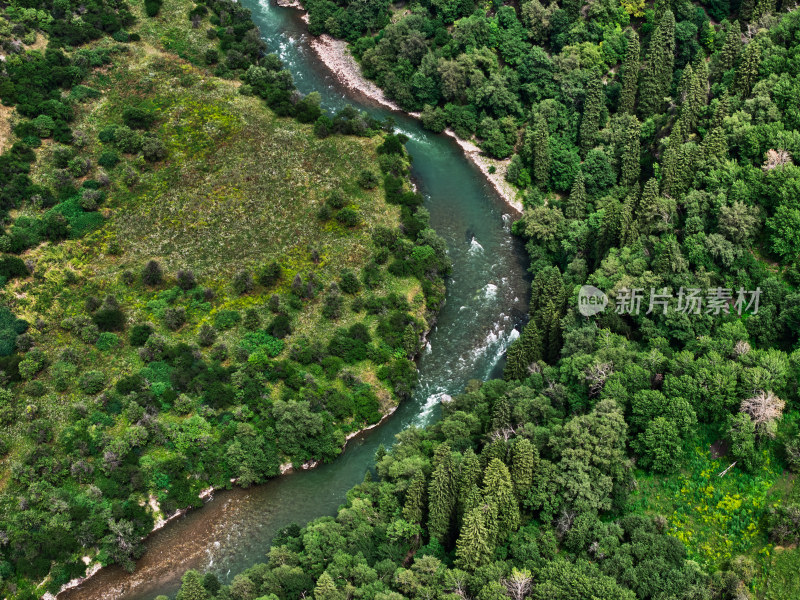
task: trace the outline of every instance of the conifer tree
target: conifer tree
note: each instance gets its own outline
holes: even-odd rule
[[[435,539],[444,546],[447,546],[455,499],[455,492],[453,482],[453,469],[451,451],[449,444],[440,444],[435,453],[434,460],[435,466],[429,486],[429,502],[428,531],[431,539]]]
[[[183,575],[181,588],[177,594],[176,600],[209,600],[210,596],[203,585],[203,578],[196,570],[189,570]]]
[[[730,97],[726,92],[719,100],[716,106],[713,118],[710,124],[711,129],[722,126],[726,117],[729,116],[730,110]]]
[[[422,471],[417,471],[412,478],[406,493],[403,511],[403,518],[410,523],[422,523],[425,503],[425,477]]]
[[[546,120],[543,115],[538,115],[535,123],[532,144],[533,172],[534,180],[539,187],[546,187],[549,177],[550,172],[551,160],[549,145],[549,131]]]
[[[483,494],[486,501],[497,507],[497,540],[502,542],[513,532],[518,528],[520,518],[518,502],[515,496],[510,474],[506,465],[500,460],[495,458],[490,461],[485,471],[483,485]]]
[[[325,570],[319,578],[314,589],[314,600],[339,600],[343,597],[338,590],[332,577]]]
[[[748,22],[752,19],[754,12],[756,4],[756,0],[742,0],[739,10],[739,15],[744,21]]]
[[[503,376],[505,380],[524,380],[528,375],[528,363],[526,359],[526,352],[520,337],[509,346],[506,355],[506,362],[504,367]]]
[[[595,75],[589,82],[587,86],[579,135],[580,137],[580,147],[584,155],[596,145],[596,141],[600,126],[600,119],[602,107],[602,85],[599,76]]]
[[[658,182],[655,178],[651,178],[647,182],[644,187],[639,203],[639,207],[638,211],[640,224],[640,231],[646,234],[650,234],[651,224],[651,220],[657,211],[659,195],[659,186]]]
[[[531,487],[535,467],[538,460],[538,449],[526,438],[518,437],[512,446],[511,456],[511,478],[514,485],[514,489],[518,498],[524,497],[527,491]]]
[[[631,245],[637,241],[639,237],[639,226],[635,213],[636,211],[638,190],[628,194],[622,206],[621,212],[620,241],[620,246],[626,246]]]
[[[471,505],[468,504],[474,488],[477,489],[482,473],[480,461],[472,448],[468,448],[463,454],[458,480],[458,492],[457,496],[458,514],[460,518],[470,509],[478,505],[478,499],[472,498],[476,502]]]
[[[491,426],[493,432],[509,426],[511,419],[511,406],[508,398],[506,395],[502,395],[496,399],[492,408],[492,421]]]
[[[718,126],[712,129],[706,136],[703,142],[702,150],[703,156],[706,161],[717,162],[721,162],[725,160],[727,156],[728,150],[727,140],[722,127]]]
[[[642,75],[641,90],[639,96],[639,109],[644,118],[663,111],[664,99],[669,93],[671,85],[674,66],[675,38],[675,19],[671,10],[666,10],[660,20],[652,36],[648,53],[647,62]]]
[[[485,524],[483,507],[474,507],[465,516],[460,535],[456,544],[456,559],[455,563],[457,567],[471,572],[489,561],[492,553],[492,549],[489,543],[489,535]]]
[[[640,135],[641,127],[637,118],[632,115],[628,115],[623,125],[625,129],[624,134],[621,161],[620,183],[624,186],[630,186],[638,180],[640,173]]]
[[[715,65],[715,75],[719,76],[733,67],[736,63],[742,48],[741,29],[739,21],[734,21],[729,26],[726,32],[725,42],[721,50],[719,51]]]
[[[627,34],[627,39],[628,43],[625,56],[621,68],[621,79],[622,87],[620,95],[618,111],[621,113],[632,113],[634,109],[639,81],[640,61],[640,44],[638,34],[632,29],[628,29]]]
[[[755,5],[755,7],[752,14],[751,21],[756,22],[766,15],[774,13],[776,1],[774,0],[758,0]]]
[[[572,219],[583,219],[586,215],[586,207],[588,199],[585,187],[585,178],[582,171],[578,171],[569,195],[565,208],[565,217]]]
[[[701,109],[708,104],[709,84],[709,76],[708,63],[701,52],[694,70],[695,76],[693,81],[692,90],[692,100],[694,104],[695,114],[695,119]]]
[[[748,97],[757,78],[761,59],[761,49],[759,40],[753,40],[745,47],[740,64],[737,69],[736,76],[733,87],[735,91],[744,97]]]

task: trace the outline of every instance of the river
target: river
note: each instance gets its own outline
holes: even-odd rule
[[[274,533],[291,523],[303,524],[317,517],[335,514],[348,489],[362,480],[380,443],[389,448],[398,432],[412,425],[422,426],[436,419],[442,395],[459,393],[470,379],[485,379],[500,373],[504,353],[527,312],[529,285],[526,256],[521,242],[510,235],[511,211],[452,139],[424,131],[416,120],[382,108],[344,88],[319,60],[308,45],[308,34],[297,10],[278,7],[267,0],[240,0],[250,10],[270,50],[279,55],[293,75],[300,92],[320,91],[325,108],[336,109],[349,103],[380,118],[393,115],[398,129],[409,137],[407,147],[414,159],[412,177],[426,200],[433,228],[446,240],[454,270],[447,283],[446,303],[419,361],[419,383],[411,400],[404,402],[384,424],[351,440],[343,454],[335,461],[312,470],[288,474],[252,488],[216,492],[206,505],[172,522],[146,539],[147,550],[131,575],[118,567],[104,569],[80,586],[59,595],[59,600],[152,600],[157,594],[174,595],[187,568],[215,571],[224,581],[255,563],[263,561]]]

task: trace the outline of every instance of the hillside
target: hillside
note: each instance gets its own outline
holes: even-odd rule
[[[118,18],[116,31],[69,29],[77,23],[53,9],[34,16],[12,6],[5,11],[6,83],[0,85],[6,122],[2,168],[6,174],[0,205],[6,216],[0,242],[0,418],[4,427],[0,439],[0,589],[12,598],[30,598],[84,573],[86,562],[129,564],[155,520],[196,504],[204,488],[256,484],[294,464],[330,460],[340,453],[347,434],[379,421],[415,384],[414,357],[441,304],[447,262],[442,242],[433,234],[406,179],[409,164],[402,138],[383,131],[380,124],[349,110],[323,118],[324,128],[313,124],[323,114],[314,95],[302,99],[274,56],[261,56],[259,44],[246,37],[248,21],[227,41],[197,32],[184,5],[154,6],[166,12],[151,18],[140,8],[110,7],[91,5],[108,22]],[[220,3],[195,18],[198,23],[236,14],[235,5]],[[36,46],[13,42],[27,27],[35,35]]]

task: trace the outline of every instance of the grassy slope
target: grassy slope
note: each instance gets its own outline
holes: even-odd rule
[[[354,178],[364,167],[378,172],[375,149],[380,140],[335,136],[321,141],[314,136],[311,127],[275,117],[258,98],[239,96],[236,83],[212,77],[206,71],[153,45],[158,41],[180,39],[182,45],[194,33],[188,26],[160,28],[156,21],[140,20],[143,41],[127,45],[129,52],[116,55],[113,66],[96,71],[85,84],[103,91],[102,98],[79,106],[73,128],[87,133],[91,143],[80,154],[92,156],[94,166],[87,178],[97,177],[96,161],[102,150],[96,133],[109,123],[120,123],[121,111],[131,99],[151,101],[160,111],[155,130],[169,149],[168,159],[152,167],[145,166],[138,183],[129,189],[120,176],[136,159],[128,156],[110,172],[113,189],[102,209],[107,219],[102,227],[79,240],[69,240],[58,245],[45,244],[26,253],[24,258],[37,265],[33,278],[14,281],[0,292],[0,301],[7,302],[18,316],[34,323],[41,317],[48,325],[43,333],[36,332],[37,344],[53,361],[66,346],[80,350],[83,361],[79,370],[101,368],[113,380],[143,365],[125,338],[119,348],[103,351],[86,345],[57,325],[66,317],[84,314],[83,303],[88,296],[116,295],[126,312],[128,324],[150,321],[171,340],[195,341],[197,329],[222,309],[257,308],[266,323],[272,317],[265,305],[271,293],[285,291],[294,274],[313,271],[324,284],[335,280],[343,267],[359,268],[369,254],[369,230],[376,225],[397,226],[400,211],[383,203],[383,189],[360,190]],[[119,275],[127,269],[137,272],[148,258],[159,258],[169,277],[162,290],[173,286],[177,268],[193,268],[201,284],[217,292],[209,310],[188,310],[189,322],[177,333],[167,331],[148,304],[159,292],[121,284]],[[286,275],[276,291],[259,289],[240,298],[228,286],[234,271],[273,260],[281,262]],[[344,229],[333,221],[323,225],[314,216],[329,190],[342,188],[362,215],[363,223],[356,231]],[[54,391],[47,372],[39,375],[47,393],[39,399],[23,398],[57,423],[63,423],[69,405],[83,397],[74,384],[64,393]],[[346,309],[345,316],[334,324],[320,317],[321,300],[306,304],[294,318],[295,335],[305,333],[324,339],[335,326],[348,325],[360,318]],[[388,277],[376,295],[395,291],[416,302],[417,314],[424,312],[417,280]],[[374,366],[363,362],[350,370],[375,386],[385,408],[393,402],[390,392],[374,375]],[[35,180],[48,180],[50,144],[44,144],[34,171]],[[240,325],[219,337],[231,347],[244,331]],[[13,452],[2,461],[0,484],[6,479]],[[319,251],[321,264],[312,264],[311,249]]]

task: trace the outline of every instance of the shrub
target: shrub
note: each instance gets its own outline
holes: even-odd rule
[[[212,326],[206,323],[202,325],[198,333],[198,341],[199,345],[204,347],[208,347],[212,345],[216,339],[217,335],[216,329]]]
[[[85,393],[89,395],[96,395],[104,389],[106,385],[106,377],[103,372],[96,370],[92,370],[84,373],[79,380],[79,388]]]
[[[119,347],[119,338],[116,334],[109,332],[102,332],[98,338],[96,345],[97,348],[102,351],[107,351]]]
[[[142,282],[149,287],[160,285],[163,281],[163,272],[159,263],[154,260],[150,260],[145,266],[142,273]]]
[[[142,136],[137,132],[126,126],[118,126],[114,132],[114,144],[117,149],[123,153],[134,154],[140,151],[142,147]]]
[[[291,332],[291,321],[288,315],[284,314],[278,314],[272,321],[269,327],[269,332],[275,337],[281,339],[286,338]]]
[[[197,284],[195,276],[191,270],[184,270],[182,269],[177,272],[176,276],[178,285],[182,290],[187,291],[195,288]]]
[[[362,188],[367,189],[372,189],[376,187],[379,183],[379,179],[377,174],[370,170],[365,170],[360,171],[358,178],[358,183]]]
[[[73,177],[82,177],[88,173],[91,168],[91,164],[88,159],[81,157],[75,157],[68,162],[67,169]]]
[[[322,221],[327,221],[332,217],[333,213],[332,209],[327,204],[323,204],[320,208],[317,213],[317,218]]]
[[[360,217],[359,213],[355,210],[349,207],[345,207],[337,212],[336,216],[336,220],[343,225],[350,227],[354,227],[358,225],[360,221]]]
[[[104,195],[101,191],[93,189],[84,189],[81,196],[80,205],[83,210],[89,212],[97,210],[97,209],[104,199]]]
[[[152,125],[155,120],[155,115],[152,111],[140,106],[134,106],[123,109],[122,118],[125,125],[133,129],[147,129]]]
[[[337,289],[328,293],[325,297],[322,312],[323,317],[332,320],[340,319],[343,309],[343,300]]]
[[[92,319],[99,330],[104,332],[115,331],[119,331],[124,328],[125,320],[124,314],[119,307],[113,306],[104,306],[93,315]]]
[[[152,327],[148,324],[137,324],[132,327],[129,338],[131,346],[136,347],[140,347],[144,346],[147,340],[154,331]]]
[[[204,57],[206,65],[213,65],[218,63],[219,58],[219,54],[217,50],[212,48],[206,50]]]
[[[162,4],[162,0],[145,0],[145,10],[148,17],[155,17],[158,13]]]
[[[359,292],[361,288],[361,284],[357,276],[349,269],[342,272],[341,278],[339,286],[342,291],[347,294],[355,294]]]
[[[255,330],[259,328],[261,324],[261,319],[259,315],[257,310],[251,308],[246,310],[243,322],[244,327],[249,330]]]
[[[326,203],[330,208],[335,209],[341,209],[345,207],[347,203],[345,198],[341,192],[335,189],[326,199]]]
[[[151,134],[147,134],[142,138],[141,150],[144,157],[148,162],[157,162],[167,157],[167,149],[159,138]]]
[[[232,282],[232,288],[236,294],[241,295],[248,293],[253,290],[254,284],[251,274],[246,270],[240,270],[235,275]]]
[[[282,270],[280,266],[276,261],[272,261],[272,262],[260,268],[257,276],[259,284],[265,287],[270,287],[279,281],[282,275]]]
[[[175,331],[179,329],[186,323],[186,312],[184,307],[169,307],[164,310],[163,319],[164,323],[170,330]]]
[[[216,328],[222,330],[229,329],[241,322],[241,316],[239,312],[234,310],[223,310],[218,312],[215,316],[214,324]]]

